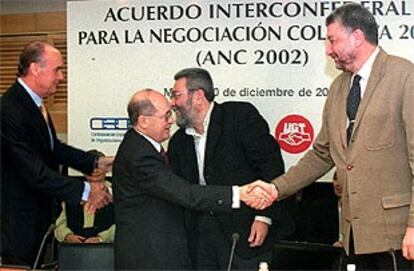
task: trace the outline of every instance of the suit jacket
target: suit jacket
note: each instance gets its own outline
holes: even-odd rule
[[[5,255],[25,258],[34,260],[42,238],[52,221],[53,196],[66,201],[70,204],[79,204],[84,185],[81,181],[75,181],[58,173],[58,165],[62,163],[84,172],[92,171],[95,157],[62,143],[57,139],[52,121],[49,117],[49,123],[52,134],[54,146],[52,151],[47,125],[41,113],[29,95],[20,84],[16,83],[7,90],[1,99],[1,187],[2,219],[1,254]]]
[[[387,54],[381,49],[373,65],[366,89],[359,108],[349,146],[346,141],[346,101],[350,86],[351,74],[347,72],[340,74],[332,84],[324,107],[322,127],[312,149],[293,167],[281,178],[275,181],[281,196],[289,195],[299,188],[316,180],[335,165],[337,169],[338,183],[343,187],[342,210],[342,230],[344,237],[344,246],[349,252],[349,235],[352,228],[356,254],[383,252],[392,249],[401,249],[402,241],[407,226],[414,226],[414,198],[413,194],[414,160],[414,65],[408,61]]]
[[[270,180],[284,173],[284,165],[281,155],[279,146],[274,138],[270,135],[267,123],[254,106],[248,103],[236,102],[229,102],[221,104],[215,104],[211,114],[207,137],[204,170],[204,177],[207,185],[243,185],[258,179]],[[256,211],[242,204],[241,209],[231,213],[219,214],[217,217],[229,243],[232,242],[232,233],[236,232],[240,234],[240,238],[236,248],[236,253],[245,258],[250,258],[261,254],[264,250],[271,249],[272,239],[268,238],[260,248],[250,248],[248,241],[250,229],[256,215],[264,215],[270,217],[274,220],[283,216],[289,218],[279,206],[264,212]],[[179,129],[170,140],[168,154],[175,172],[191,183],[199,183],[199,175],[193,137],[186,134],[184,129]],[[294,230],[291,223],[289,227],[282,229],[278,221],[273,221],[280,237],[286,236]],[[190,229],[196,225],[190,221]]]
[[[159,153],[148,140],[131,128],[126,134],[118,150],[113,167],[113,180],[115,215],[116,230],[115,239],[115,266],[117,270],[130,269],[191,269],[188,252],[184,221],[184,208],[191,208],[218,211],[231,211],[232,193],[230,187],[202,187],[198,185],[191,185],[175,175]]]

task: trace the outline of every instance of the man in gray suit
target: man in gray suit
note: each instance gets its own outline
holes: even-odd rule
[[[274,185],[266,185],[271,189],[277,189],[279,199],[285,198],[303,187],[315,181],[329,171],[334,165],[337,169],[338,182],[343,188],[341,221],[344,247],[347,255],[351,255],[356,261],[358,270],[367,269],[395,270],[395,265],[400,270],[411,270],[414,257],[414,112],[414,65],[408,61],[398,57],[389,55],[378,46],[378,34],[377,25],[372,14],[359,4],[352,3],[341,6],[326,18],[327,40],[326,54],[334,60],[337,68],[343,71],[333,82],[324,107],[322,127],[312,149],[293,167],[284,175],[272,181]]]

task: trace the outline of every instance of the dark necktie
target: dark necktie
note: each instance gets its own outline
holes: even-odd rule
[[[347,102],[347,115],[349,120],[349,124],[347,130],[347,142],[349,143],[353,129],[355,121],[356,116],[360,102],[361,98],[361,88],[359,82],[361,78],[362,77],[356,74],[354,77],[353,82],[348,95]]]
[[[169,162],[167,154],[163,147],[161,147],[160,154],[167,165],[169,165]]]

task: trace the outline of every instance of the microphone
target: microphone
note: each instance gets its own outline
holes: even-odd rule
[[[56,226],[52,223],[47,230],[47,231],[44,235],[40,246],[37,254],[36,259],[33,266],[33,269],[36,269],[38,265],[40,258],[41,255],[43,251],[44,246],[48,237],[48,236],[52,234]]]
[[[232,266],[234,255],[236,245],[240,237],[240,234],[236,232],[232,234],[232,245],[229,260],[228,264],[227,271],[230,271]]]

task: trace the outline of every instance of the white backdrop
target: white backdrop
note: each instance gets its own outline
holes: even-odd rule
[[[68,143],[83,149],[99,149],[108,155],[115,154],[127,126],[126,106],[133,93],[137,90],[149,87],[167,93],[173,85],[173,75],[179,70],[189,67],[203,67],[211,73],[217,89],[217,101],[222,102],[228,100],[248,101],[256,105],[268,122],[271,132],[282,146],[283,156],[288,167],[295,163],[310,146],[320,127],[321,113],[329,84],[338,73],[333,63],[325,54],[325,18],[334,9],[347,1],[319,1],[315,0],[277,1],[233,1],[145,0],[124,0],[120,1],[84,1],[68,2],[67,14],[68,52],[68,102]],[[380,44],[387,52],[414,60],[414,1],[359,1],[374,13],[379,24]]]

